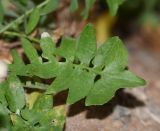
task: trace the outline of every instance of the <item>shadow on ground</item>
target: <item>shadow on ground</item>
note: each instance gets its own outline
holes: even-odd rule
[[[71,117],[76,115],[84,111],[86,111],[86,118],[89,119],[94,118],[99,119],[103,119],[112,114],[114,110],[114,108],[118,105],[120,105],[129,108],[133,108],[145,106],[145,104],[144,102],[139,100],[133,95],[129,93],[123,91],[125,90],[121,89],[119,90],[118,90],[115,96],[111,101],[104,105],[100,106],[92,106],[86,107],[85,104],[85,99],[82,100],[74,104],[69,106],[68,111],[68,117]],[[65,101],[67,97],[67,91],[65,91],[60,93],[55,96],[55,100],[56,100],[54,104],[57,105],[65,104],[66,103]]]

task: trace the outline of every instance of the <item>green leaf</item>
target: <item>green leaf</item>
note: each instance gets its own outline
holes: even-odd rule
[[[12,62],[18,66],[23,65],[24,65],[24,64],[20,56],[19,55],[16,50],[13,50],[11,51],[12,55],[14,61]]]
[[[67,63],[65,64],[63,64],[62,68],[61,66],[61,70],[58,75],[60,77],[57,77],[53,83],[52,83],[48,89],[47,88],[46,94],[53,94],[51,93],[56,94],[58,92],[59,92],[68,88],[67,85],[71,80],[70,76],[73,70],[72,66],[70,65],[72,64]]]
[[[34,105],[33,108],[33,109],[39,111],[37,110],[42,110],[40,111],[48,109],[52,109],[53,102],[53,98],[52,95],[41,95],[37,100]]]
[[[48,94],[61,91],[66,89],[69,88],[69,94],[67,99],[67,103],[72,104],[79,100],[83,98],[88,94],[94,83],[94,79],[95,75],[92,73],[88,73],[88,72],[84,70],[84,71],[79,67],[75,67],[75,69],[73,69],[71,65],[67,64],[66,63],[65,67],[60,74],[55,80],[51,86],[49,87],[47,92],[46,93]],[[82,82],[83,80],[83,84]]]
[[[127,66],[128,62],[128,54],[127,50],[124,46],[122,41],[117,37],[113,37],[109,39],[98,49],[98,50],[96,55],[93,61],[93,63],[95,66],[96,67],[102,67],[106,66],[108,67],[104,70],[108,70],[108,72],[114,70],[112,71],[121,70],[125,70],[123,69]]]
[[[121,5],[127,0],[106,0],[107,3],[109,7],[109,9],[111,13],[111,15],[115,16],[120,5]],[[89,12],[93,6],[95,4],[96,0],[85,0],[85,8],[82,13],[82,17],[83,15],[84,19],[87,19],[89,14]],[[70,9],[71,12],[73,12],[77,10],[78,8],[78,0],[71,0]]]
[[[70,80],[70,82],[65,86],[69,87],[69,92],[68,96],[67,101],[68,104],[72,104],[80,100],[81,99],[86,97],[93,86],[94,84],[94,80],[95,74],[94,74],[91,72],[84,71],[81,69],[77,67],[76,69],[75,67],[75,69],[70,77],[71,77]]]
[[[26,35],[27,34],[28,34],[32,32],[37,25],[39,21],[40,17],[40,12],[38,8],[35,8],[32,12],[29,18],[29,20],[25,28]]]
[[[41,15],[45,15],[52,12],[52,11],[56,10],[59,4],[59,0],[49,0],[47,4],[44,8],[41,9]]]
[[[9,109],[13,112],[14,112],[18,113],[20,110],[21,109],[24,107],[25,103],[25,97],[24,90],[20,81],[15,75],[11,75],[8,77],[5,94],[9,107]]]
[[[126,1],[124,0],[106,0],[106,1],[108,4],[111,14],[111,15],[115,16],[120,5],[124,2]]]
[[[70,6],[70,11],[73,12],[77,10],[78,8],[78,0],[72,0]]]
[[[67,58],[65,59],[73,62],[75,53],[75,49],[76,43],[75,39],[74,39],[67,37],[63,37],[62,40],[61,44],[59,48],[57,48],[56,53],[58,55],[62,57]]]
[[[28,1],[20,0],[14,0],[17,1],[21,4],[26,6]]]
[[[42,125],[44,125],[48,124],[52,122],[54,118],[54,111],[52,107],[53,107],[53,96],[51,95],[41,95],[37,100],[34,105],[31,112],[33,112],[33,113],[37,119],[32,120],[34,119],[31,118],[31,114],[29,119],[29,121],[33,123],[34,121],[34,123],[38,122]],[[41,112],[43,114],[38,114]]]
[[[96,82],[93,88],[87,97],[85,105],[86,104],[87,106],[94,105],[102,105],[109,101],[112,97],[114,97],[116,90],[118,90],[120,88],[127,87],[131,87],[140,86],[145,84],[145,81],[128,71],[124,71],[122,72],[116,73],[112,73],[108,74],[105,72],[101,75],[101,79]]]
[[[81,99],[86,97],[86,105],[99,105],[103,104],[111,99],[114,95],[117,89],[127,87],[132,87],[145,84],[144,80],[134,75],[128,71],[126,69],[128,61],[128,55],[127,51],[122,42],[118,37],[113,37],[109,39],[100,47],[96,50],[96,35],[95,30],[92,25],[88,24],[83,30],[77,40],[69,38],[63,38],[61,43],[59,47],[56,47],[51,38],[48,34],[43,34],[41,40],[42,56],[38,56],[36,51],[28,40],[23,39],[23,47],[25,52],[31,63],[24,66],[25,71],[21,74],[25,75],[29,74],[33,76],[37,76],[45,79],[52,78],[56,78],[48,88],[45,94],[55,94],[63,90],[69,89],[69,95],[68,93],[67,103],[72,104]],[[48,62],[39,62],[39,57],[48,59]],[[66,60],[62,62],[57,60],[56,57],[64,57]]]
[[[49,62],[42,64],[42,61],[40,57],[39,57],[37,52],[30,42],[26,39],[22,39],[21,42],[22,40],[22,44],[24,51],[25,51],[28,58],[31,64],[29,64],[26,66],[23,64],[18,64],[20,63],[15,61],[20,61],[19,58],[18,54],[14,51],[13,50],[13,55],[15,59],[14,60],[15,62],[11,65],[9,67],[10,70],[16,74],[22,76],[38,76],[42,78],[47,78],[45,79],[51,78],[56,76],[57,72],[59,72],[59,68],[61,65],[59,63],[55,62]],[[51,68],[54,67],[56,68]],[[18,67],[20,68],[17,68]],[[48,70],[49,69],[51,70]]]
[[[95,57],[93,61],[94,67],[98,69],[100,68],[101,69],[104,67],[101,74],[100,75],[100,80],[97,81],[93,87],[86,100],[86,105],[101,105],[109,101],[114,95],[117,89],[118,90],[119,88],[128,87],[132,86],[131,87],[143,85],[145,84],[145,81],[142,79],[136,76],[130,72],[125,70],[126,65],[127,67],[128,59],[128,55],[127,51],[122,42],[118,37],[113,37],[108,40],[99,48]]]
[[[86,6],[84,11],[82,13],[83,16],[86,20],[88,18],[89,12],[92,7],[96,1],[97,0],[85,0],[85,6]]]
[[[0,122],[1,123],[0,130],[4,131],[2,130],[10,130],[10,119],[8,114],[9,114],[7,110],[7,107],[3,107],[5,106],[1,103],[0,104],[0,119],[1,117]]]
[[[16,50],[12,50],[11,52],[13,59],[13,64],[10,64],[9,66],[9,70],[12,70],[12,73],[22,76],[26,76],[27,75],[28,77],[29,73],[28,71],[25,67],[25,64],[24,63],[19,55]]]
[[[3,21],[4,15],[4,9],[3,8],[2,1],[0,0],[0,23],[4,22]]]
[[[31,123],[29,124],[33,124],[33,125],[39,122],[42,125],[44,125],[48,123],[48,124],[52,122],[54,111],[52,108],[53,108],[53,96],[51,95],[40,95],[34,104],[32,108],[33,109],[28,109],[26,108],[21,111],[21,114],[23,117],[24,118],[29,122]]]
[[[126,67],[128,62],[128,54],[121,40],[117,37],[112,37],[107,41],[96,51],[96,40],[95,29],[90,24],[85,27],[77,41],[69,38],[63,38],[62,43],[61,41],[60,47],[55,47],[50,37],[42,37],[41,42],[41,47],[43,52],[41,57],[44,57],[48,59],[48,63],[39,62],[39,56],[36,51],[28,40],[24,39],[22,41],[24,50],[32,64],[24,65],[25,70],[27,70],[27,73],[43,78],[47,79],[48,78],[56,78],[52,83],[47,90],[46,94],[56,93],[69,88],[69,92],[67,100],[68,104],[72,104],[81,99],[86,97],[86,105],[99,105],[103,104],[111,99],[114,95],[117,89],[125,87],[132,87],[145,84],[144,80],[138,77],[132,73],[127,70],[126,71]],[[63,62],[56,60],[56,56],[64,57],[67,60]],[[15,60],[19,63],[19,60]]]
[[[76,56],[83,64],[87,64],[87,66],[95,54],[96,50],[96,34],[95,30],[92,25],[88,24],[83,30],[81,33],[76,45]]]
[[[5,97],[5,93],[6,83],[4,82],[0,84],[0,102],[3,106],[7,106],[8,105]]]
[[[22,130],[22,126],[24,129],[25,125],[25,124],[23,120],[19,115],[15,114],[11,114],[10,116],[12,121],[12,124],[17,127],[15,129],[17,128],[20,129],[21,128]]]
[[[12,4],[16,7],[18,12],[25,13],[25,10],[26,12],[28,8],[26,7],[28,7],[27,4],[29,1],[25,1],[23,0],[23,3],[22,0],[10,0],[11,4]]]
[[[55,51],[55,44],[52,39],[49,35],[48,33],[44,32],[42,35],[42,37],[40,41],[40,45],[43,52],[42,56],[47,59],[52,61],[55,60],[53,56]]]
[[[33,46],[27,39],[23,38],[21,39],[22,43],[22,44],[24,51],[26,54],[31,63],[35,63],[33,64],[37,63],[40,63],[40,60],[38,54],[36,50]]]
[[[40,64],[33,64],[26,66],[28,73],[28,74],[32,74],[32,76],[38,76],[45,79],[49,79],[57,76],[57,75],[59,71],[61,66],[60,64],[56,62],[57,63],[46,62],[48,63]]]
[[[111,15],[115,16],[120,5],[121,5],[127,0],[106,0],[107,3],[109,7],[109,9],[111,13]],[[96,1],[97,0],[85,0],[85,8],[82,13],[82,17],[83,15],[84,19],[87,19],[89,14],[89,12],[92,8],[94,5]],[[71,0],[70,9],[71,12],[73,12],[77,10],[78,8],[78,0]]]

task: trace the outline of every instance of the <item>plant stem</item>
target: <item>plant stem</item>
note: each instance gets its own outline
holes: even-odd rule
[[[18,22],[18,24],[22,23],[24,18],[30,14],[33,10],[33,8],[31,9],[24,14],[22,15],[18,18],[5,26],[3,26],[5,27],[0,30],[0,34],[7,30],[13,26],[15,25],[13,24],[17,24]],[[37,6],[37,8],[41,8],[42,7],[48,3],[48,0],[47,0],[43,2]]]
[[[3,34],[5,35],[9,35],[13,36],[22,37],[29,39],[29,40],[34,42],[37,43],[41,42],[37,39],[33,37],[25,35],[25,34],[18,33],[16,32],[4,31]]]

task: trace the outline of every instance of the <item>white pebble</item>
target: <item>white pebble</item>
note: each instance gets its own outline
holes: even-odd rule
[[[50,37],[49,33],[45,32],[44,31],[41,35],[41,39],[42,38]]]
[[[0,60],[0,81],[1,81],[7,76],[7,72],[8,68],[7,70],[7,65],[4,61]]]

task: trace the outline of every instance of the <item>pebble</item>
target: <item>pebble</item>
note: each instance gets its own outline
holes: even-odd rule
[[[6,62],[5,62],[2,60],[0,60],[0,82],[4,80],[7,75],[7,69],[8,71],[7,66]]]

